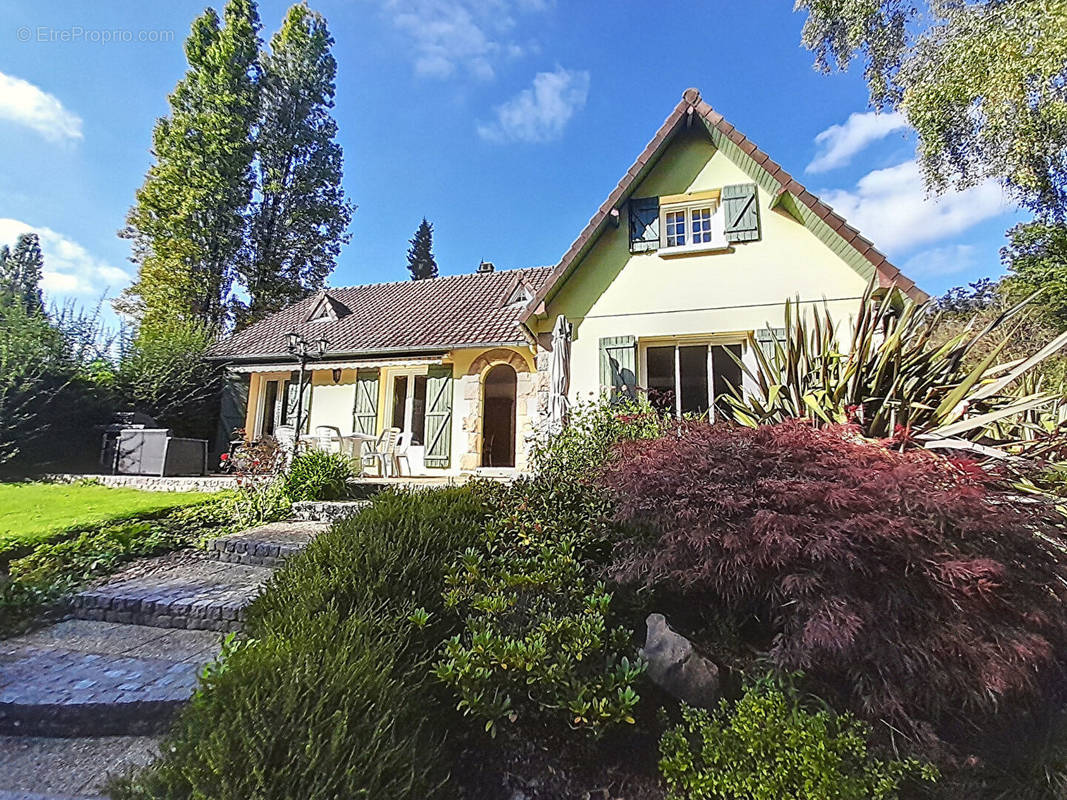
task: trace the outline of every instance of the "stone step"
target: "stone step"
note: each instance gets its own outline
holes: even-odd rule
[[[350,500],[348,501],[299,501],[293,504],[292,511],[294,518],[301,521],[310,521],[331,523],[354,516],[371,504],[369,500]]]
[[[158,751],[157,739],[149,737],[106,737],[72,738],[18,737],[0,736],[0,800],[88,800],[102,797],[108,777],[124,774],[131,769],[149,763]]]
[[[0,642],[0,733],[52,737],[142,735],[162,732],[194,692],[202,665],[219,653],[221,634],[204,631],[166,631],[151,627],[79,620],[68,620],[38,631]],[[22,788],[6,786],[0,781],[0,788]]]
[[[315,536],[328,528],[328,523],[312,521],[274,523],[216,539],[209,543],[207,551],[209,557],[222,562],[269,567],[278,567],[288,558],[302,551]]]
[[[273,572],[267,567],[228,563],[202,557],[171,562],[164,561],[157,570],[138,569],[132,575],[120,573],[105,584],[82,591],[73,597],[71,603],[73,615],[79,619],[171,628],[218,631],[235,631],[241,628],[246,608]]]

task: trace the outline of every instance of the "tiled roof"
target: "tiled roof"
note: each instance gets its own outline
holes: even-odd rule
[[[209,354],[213,358],[233,360],[275,358],[286,354],[286,334],[293,330],[310,339],[323,337],[330,342],[329,352],[341,355],[438,350],[464,345],[520,344],[525,341],[518,324],[523,304],[505,305],[519,280],[526,282],[532,294],[540,290],[551,271],[550,266],[458,275],[432,279],[332,288],[326,291],[335,302],[332,306],[348,312],[334,320],[327,317],[311,322],[307,321],[322,299],[321,291],[219,342]]]
[[[538,307],[567,274],[609,221],[612,212],[619,209],[664,150],[676,132],[690,123],[691,117],[699,117],[703,124],[730,140],[765,172],[776,186],[775,199],[787,193],[805,206],[874,267],[880,286],[896,286],[915,300],[924,300],[929,297],[896,267],[864,237],[831,208],[816,197],[702,99],[699,90],[691,88],[685,91],[681,100],[563,257],[525,312],[524,319],[540,312]]]

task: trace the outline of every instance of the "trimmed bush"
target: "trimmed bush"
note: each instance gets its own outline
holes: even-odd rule
[[[910,779],[936,780],[936,771],[931,767],[922,768],[916,760],[884,762],[868,754],[869,728],[849,715],[837,715],[825,708],[812,711],[803,707],[794,689],[765,680],[749,687],[733,707],[725,699],[714,712],[682,706],[683,723],[666,732],[661,740],[661,771],[668,785],[670,800],[779,800],[784,797],[793,800],[891,800],[898,797],[901,786]]]
[[[431,669],[431,658],[442,640],[456,628],[456,621],[448,615],[441,601],[445,564],[477,538],[484,519],[484,505],[475,491],[465,488],[408,493],[383,493],[359,516],[337,524],[278,572],[249,610],[246,641],[231,643],[218,663],[206,672],[200,690],[163,744],[161,760],[112,787],[113,798],[210,798],[214,800],[374,798],[418,800],[448,796],[450,754],[448,736],[456,720]]]
[[[914,734],[935,734],[970,744],[995,712],[1007,717],[1051,700],[1067,669],[1067,613],[1063,577],[1064,520],[1054,509],[996,492],[990,476],[971,462],[948,460],[924,451],[897,452],[862,440],[845,427],[815,430],[799,421],[753,429],[726,424],[692,424],[651,442],[620,442],[601,479],[617,501],[617,518],[631,526],[616,551],[610,573],[622,583],[653,588],[661,609],[697,632],[726,617],[746,626],[747,641],[766,651],[775,666],[784,671],[803,670],[864,718],[887,721]],[[716,642],[703,642],[714,653]]]
[[[284,492],[292,502],[307,501],[329,501],[343,499],[347,493],[347,483],[356,476],[351,463],[347,457],[341,454],[326,453],[320,450],[310,449],[302,452],[294,458],[284,478]]]

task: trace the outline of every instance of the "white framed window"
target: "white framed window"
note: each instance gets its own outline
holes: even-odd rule
[[[660,229],[663,233],[659,252],[666,254],[685,252],[694,252],[724,249],[729,246],[725,236],[723,208],[718,199],[704,199],[687,202],[663,204],[660,208]]]
[[[705,416],[712,418],[719,416],[726,407],[727,398],[735,392],[745,392],[745,375],[738,358],[751,367],[746,338],[742,335],[710,335],[705,337],[689,336],[666,339],[659,338],[639,342],[640,382],[647,392],[651,405],[676,416]]]

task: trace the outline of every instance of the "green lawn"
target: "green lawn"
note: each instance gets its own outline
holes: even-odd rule
[[[121,488],[112,488],[96,485],[80,485],[33,483],[0,483],[0,552],[8,547],[36,544],[67,528],[155,513],[204,501],[212,495],[201,493],[150,492]]]

